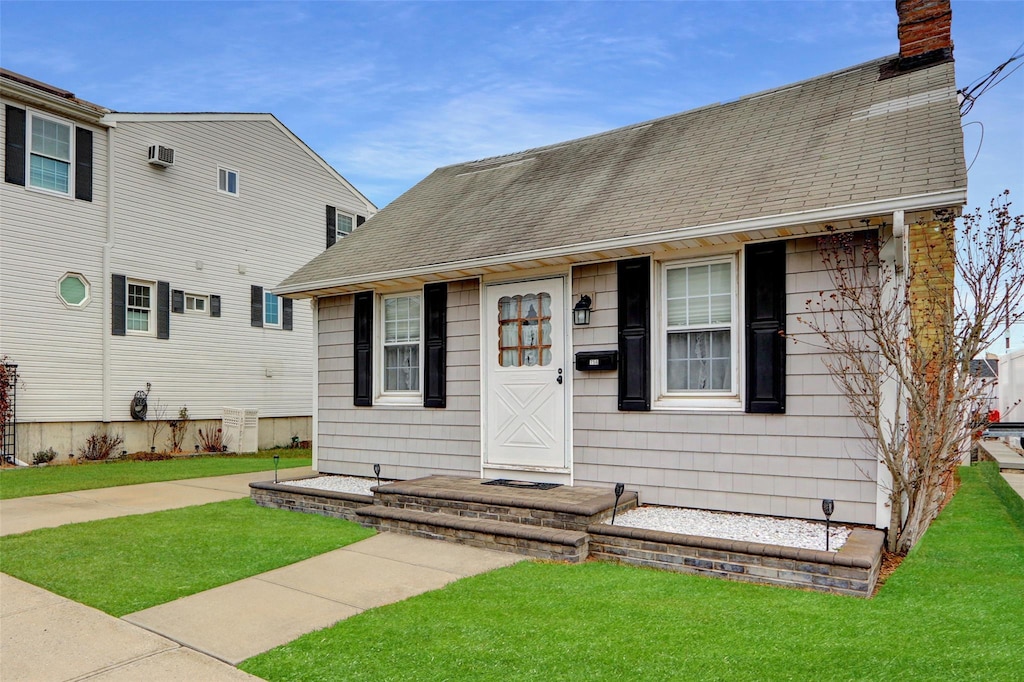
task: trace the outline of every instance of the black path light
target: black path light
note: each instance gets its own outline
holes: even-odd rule
[[[619,500],[624,491],[624,483],[617,483],[614,489],[615,497],[615,501],[613,509],[613,513],[611,521],[611,525],[614,525],[617,511],[617,508],[619,504]]]
[[[279,454],[274,454],[273,456],[275,471],[275,477],[274,482],[278,484],[278,467],[280,456]]]
[[[829,551],[829,538],[830,518],[834,511],[835,504],[833,499],[822,499],[822,510],[826,518],[826,551]]]
[[[377,486],[380,486],[380,475],[381,467],[379,463],[373,465],[373,470],[377,480]]]

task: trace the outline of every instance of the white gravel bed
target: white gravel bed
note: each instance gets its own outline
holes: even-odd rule
[[[377,479],[373,478],[333,475],[328,475],[302,480],[279,482],[283,485],[366,495],[372,495],[371,488],[377,485]],[[381,479],[381,486],[392,481]]]
[[[825,523],[810,522],[796,519],[788,519],[670,507],[645,506],[617,515],[614,525],[620,525],[690,535],[711,537],[818,550],[825,550]],[[832,524],[829,533],[829,551],[836,551],[845,543],[851,532],[850,528]]]

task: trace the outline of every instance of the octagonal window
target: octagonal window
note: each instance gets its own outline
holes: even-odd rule
[[[63,303],[68,307],[79,308],[83,307],[90,301],[90,285],[87,279],[82,275],[78,273],[68,272],[58,280],[57,290],[58,296]]]

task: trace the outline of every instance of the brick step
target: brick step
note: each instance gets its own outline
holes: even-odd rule
[[[565,487],[564,491],[555,490],[541,491],[481,485],[480,480],[435,476],[424,479],[391,483],[375,488],[374,503],[383,507],[458,516],[467,518],[583,532],[590,525],[606,521],[611,518],[615,501],[613,492],[606,489]],[[638,498],[636,491],[626,491],[619,500],[618,513],[637,507]]]
[[[447,513],[435,513],[405,508],[372,505],[355,510],[359,522],[381,530],[520,554],[538,558],[578,563],[587,558],[589,551],[588,534],[584,532],[477,518],[469,518]]]

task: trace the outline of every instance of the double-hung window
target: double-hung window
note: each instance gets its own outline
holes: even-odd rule
[[[150,283],[128,280],[126,289],[125,328],[128,333],[152,334],[154,326],[152,322],[153,314],[153,288]]]
[[[383,297],[382,302],[382,347],[382,393],[416,393],[420,392],[421,360],[421,298],[418,293]]]
[[[264,318],[264,327],[281,328],[281,298],[267,291],[264,291],[264,304],[263,308]]]
[[[733,397],[737,395],[738,329],[736,258],[732,256],[666,264],[663,268],[663,335],[662,394],[668,397]]]
[[[31,112],[30,124],[29,186],[66,195],[70,195],[72,160],[72,125]]]

